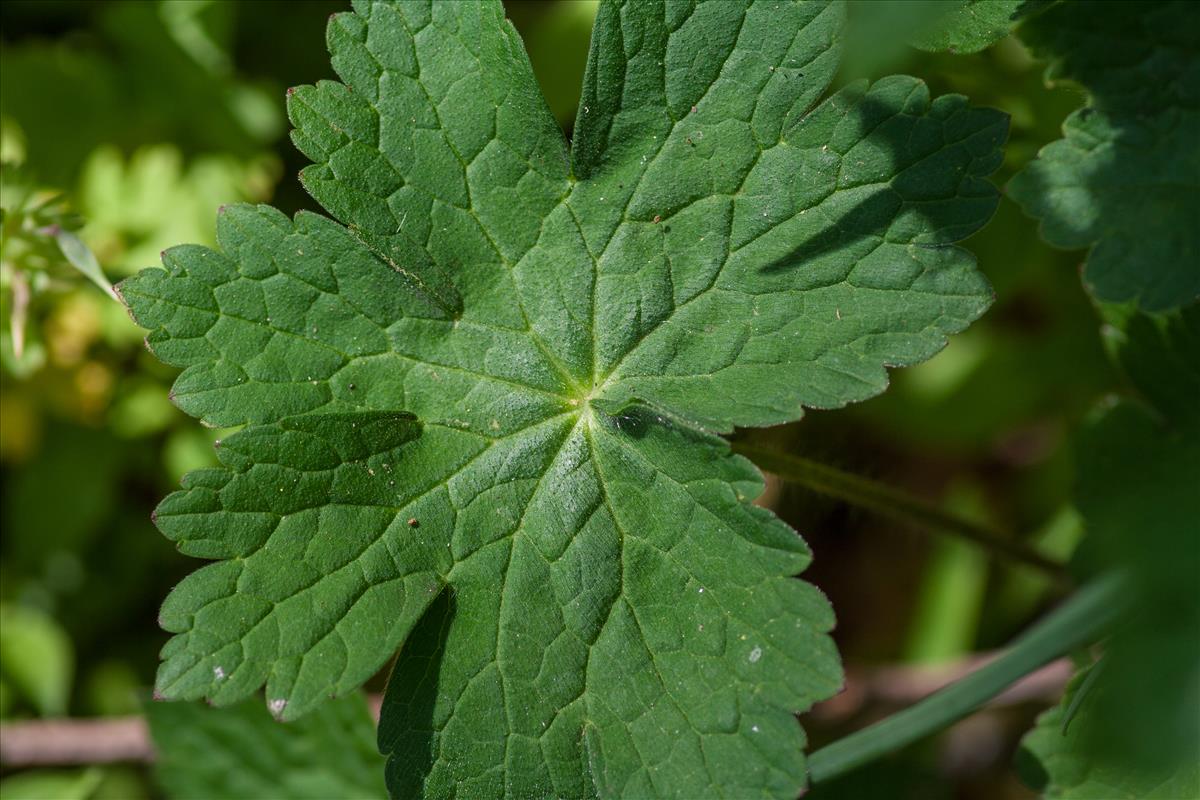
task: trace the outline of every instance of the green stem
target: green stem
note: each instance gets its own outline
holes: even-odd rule
[[[1063,604],[1020,636],[1008,651],[973,673],[910,707],[812,753],[809,758],[810,780],[814,783],[829,781],[881,756],[943,729],[968,715],[1022,677],[1055,659],[1096,640],[1123,610],[1127,591],[1123,575],[1112,573],[1096,579],[1079,590]]]
[[[967,539],[1002,557],[1036,568],[1049,574],[1059,583],[1067,583],[1067,577],[1061,564],[1044,556],[1021,541],[1013,539],[997,529],[970,521],[885,484],[858,476],[815,461],[740,441],[732,442],[733,450],[783,479],[818,493],[920,529],[926,529]]]

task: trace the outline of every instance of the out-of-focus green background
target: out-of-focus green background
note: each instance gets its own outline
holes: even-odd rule
[[[0,719],[136,714],[166,636],[156,626],[157,606],[174,582],[195,567],[150,525],[150,511],[185,471],[213,463],[213,432],[184,416],[166,399],[174,372],[152,359],[122,307],[60,259],[7,244],[0,319],[2,534],[0,580]],[[81,225],[76,231],[113,282],[157,261],[159,250],[183,242],[212,243],[217,206],[234,201],[270,202],[287,212],[316,207],[294,179],[303,162],[286,137],[285,87],[333,76],[323,44],[326,18],[347,4],[322,0],[7,0],[0,5],[0,112],[6,205],[23,184],[36,198],[61,193]],[[815,413],[771,436],[772,444],[903,488],[985,522],[1022,533],[1047,554],[1065,557],[1080,533],[1068,500],[1073,476],[1068,434],[1094,401],[1115,384],[1097,335],[1099,320],[1079,287],[1079,255],[1051,252],[1014,204],[1004,199],[992,224],[967,242],[996,289],[996,303],[986,317],[924,366],[896,373],[886,395],[844,411]],[[817,560],[808,576],[828,594],[839,616],[836,635],[849,668],[934,665],[1002,645],[1054,598],[1038,574],[996,563],[968,545],[930,537],[773,482],[769,502],[812,544]],[[1009,769],[1016,741],[1049,697],[985,713],[916,748],[812,793],[812,797],[1015,798],[1030,796]],[[931,55],[905,50],[847,68],[874,76],[903,71],[926,79],[935,93],[960,92],[1012,115],[1012,131],[1000,186],[1054,137],[1064,116],[1083,101],[1077,93],[1045,89],[1040,66],[1011,38],[976,56]],[[523,36],[552,109],[569,133],[595,4],[586,0],[508,0],[508,11]],[[7,771],[4,780],[34,781],[57,797],[136,798],[161,794],[143,767],[129,766],[49,774]],[[817,744],[895,708],[885,698],[871,695],[838,698],[805,722]],[[14,352],[12,262],[38,257],[20,351]]]

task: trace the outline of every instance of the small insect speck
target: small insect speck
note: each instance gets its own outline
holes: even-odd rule
[[[415,518],[409,518],[407,522],[408,526],[412,528],[416,528],[419,527],[419,521]]]
[[[356,385],[354,383],[350,383],[348,387],[350,391],[354,391],[356,389]]]
[[[660,222],[662,218],[661,219],[661,215],[655,215],[652,220],[654,224],[656,224]]]

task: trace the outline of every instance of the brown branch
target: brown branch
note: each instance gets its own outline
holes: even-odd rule
[[[156,755],[145,718],[139,715],[93,719],[74,719],[68,718],[15,722],[0,724],[0,765],[12,767],[53,766],[126,762],[144,763],[153,761]],[[371,694],[366,699],[374,720],[378,721],[383,695]]]
[[[0,764],[7,766],[34,766],[153,761],[154,753],[145,720],[141,715],[101,719],[58,719],[0,724]]]

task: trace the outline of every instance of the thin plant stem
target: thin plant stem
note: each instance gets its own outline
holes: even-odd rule
[[[999,556],[1037,569],[1049,575],[1059,584],[1068,584],[1069,580],[1062,565],[1038,552],[1023,542],[1012,538],[995,528],[977,523],[946,511],[923,499],[913,496],[886,484],[858,476],[812,460],[737,440],[732,445],[734,451],[748,458],[761,468],[777,475],[782,479],[810,490],[918,529],[936,532],[969,540]]]
[[[30,290],[28,280],[23,270],[13,268],[11,283],[12,299],[12,307],[10,317],[12,347],[15,358],[19,361],[23,356],[28,310],[30,302]]]

